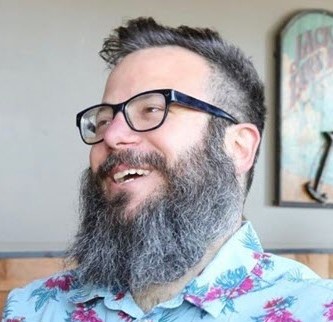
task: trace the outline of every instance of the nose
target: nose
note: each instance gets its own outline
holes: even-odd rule
[[[126,121],[123,112],[118,112],[106,130],[104,137],[104,143],[112,149],[116,150],[117,149],[126,149],[139,144],[141,141],[141,137],[140,132],[135,131],[130,128]]]

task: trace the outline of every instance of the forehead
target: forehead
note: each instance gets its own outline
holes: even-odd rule
[[[208,99],[206,91],[208,79],[210,75],[210,68],[206,60],[199,55],[186,49],[176,46],[168,46],[163,47],[143,49],[130,54],[123,58],[117,66],[110,73],[106,86],[103,98],[103,102],[118,103],[124,101],[133,96],[139,93],[153,89],[168,88],[175,89],[204,100]]]

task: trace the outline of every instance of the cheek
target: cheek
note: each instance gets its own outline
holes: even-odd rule
[[[101,144],[95,144],[97,145],[93,145],[90,151],[89,159],[90,161],[90,166],[93,172],[97,172],[98,167],[105,161],[106,156],[104,151],[100,145]]]
[[[160,150],[171,164],[176,161],[179,156],[183,153],[187,151],[192,147],[196,146],[202,143],[205,134],[207,130],[208,123],[208,119],[205,117],[199,118],[186,119],[182,122],[178,122],[177,124],[165,123],[156,133],[150,133],[155,135],[150,139],[154,141],[154,145]]]

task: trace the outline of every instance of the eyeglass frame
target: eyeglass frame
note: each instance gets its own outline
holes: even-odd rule
[[[113,112],[113,120],[118,112],[122,112],[124,116],[125,120],[127,124],[133,131],[140,132],[146,132],[154,130],[162,126],[168,114],[170,105],[176,103],[182,106],[193,109],[198,111],[205,112],[214,116],[223,118],[230,121],[234,124],[239,124],[239,121],[231,115],[222,109],[213,105],[188,95],[173,89],[156,89],[143,92],[136,95],[121,103],[115,104],[103,103],[94,105],[87,108],[83,110],[76,115],[76,125],[79,129],[80,134],[81,138],[85,144],[90,145],[98,144],[104,140],[104,137],[96,142],[90,143],[86,142],[82,135],[81,124],[81,120],[84,114],[90,110],[99,107],[103,107],[103,106],[112,108]],[[152,93],[156,93],[164,95],[166,106],[164,115],[161,121],[158,125],[148,129],[142,130],[138,130],[133,127],[128,119],[127,115],[125,112],[126,107],[130,101],[142,95],[150,94]]]

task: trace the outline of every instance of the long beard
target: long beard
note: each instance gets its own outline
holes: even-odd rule
[[[126,151],[110,157],[95,175],[90,169],[86,170],[82,178],[81,197],[81,224],[73,244],[68,251],[69,258],[76,261],[81,282],[109,288],[138,292],[152,285],[159,285],[171,282],[183,276],[187,271],[198,263],[211,243],[217,239],[227,235],[234,227],[239,218],[241,210],[241,189],[236,178],[232,160],[221,150],[221,140],[211,133],[205,137],[203,147],[196,146],[185,153],[174,166],[168,167],[164,158],[155,153],[141,154]],[[110,198],[106,196],[102,186],[103,178],[113,166],[124,160],[131,166],[135,166],[142,162],[151,166],[161,172],[166,181],[155,195],[147,197],[134,214],[128,215],[126,211],[130,195],[126,194],[119,194]]]

